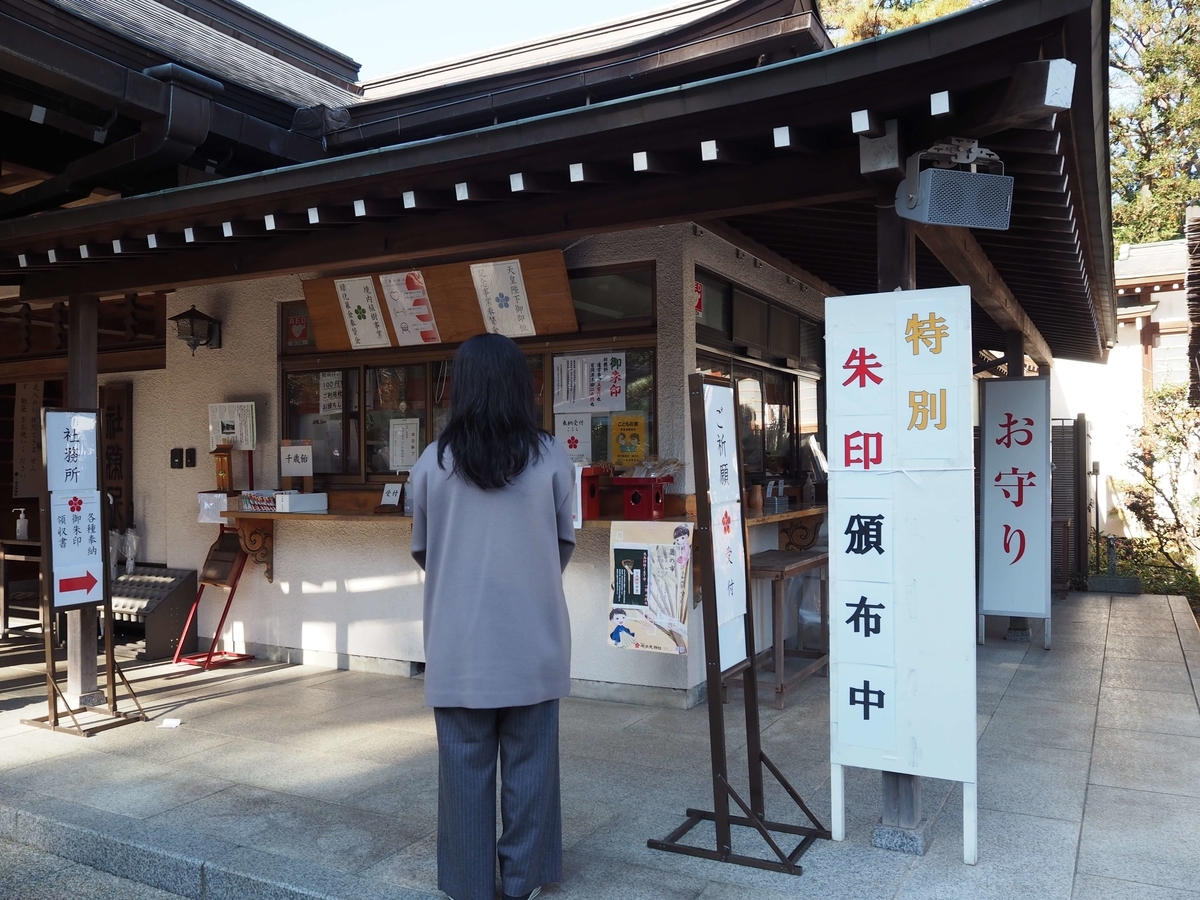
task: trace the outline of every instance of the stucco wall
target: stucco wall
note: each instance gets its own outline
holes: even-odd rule
[[[303,297],[299,276],[182,290],[168,298],[168,316],[184,311],[192,304],[223,321],[223,348],[191,353],[181,341],[167,341],[167,370],[107,379],[134,382],[135,513],[147,560],[197,570],[216,536],[216,526],[197,524],[196,493],[214,488],[214,471],[208,452],[207,406],[212,402],[255,401],[259,449],[255,456],[256,487],[277,486],[277,447],[281,417],[277,352],[277,303]],[[377,522],[276,521],[273,583],[267,583],[261,565],[248,564],[223,633],[223,647],[287,661],[408,674],[410,662],[423,662],[421,618],[423,575],[409,557],[410,525],[385,518]],[[686,459],[688,476],[675,490],[691,493],[689,422],[686,403],[686,377],[695,367],[694,267],[696,263],[771,296],[787,299],[809,314],[820,313],[803,290],[769,267],[756,267],[722,240],[680,225],[588,238],[567,250],[569,268],[654,260],[657,274],[659,447],[662,455]],[[673,705],[695,703],[704,675],[701,616],[689,619],[689,657],[616,650],[608,646],[608,529],[590,527],[577,533],[578,549],[565,577],[573,633],[574,692]],[[227,594],[209,587],[200,610],[199,633],[213,635]],[[197,468],[170,469],[169,450],[196,447]],[[753,533],[752,550],[774,546],[774,526]],[[235,487],[246,487],[245,472],[235,468]]]

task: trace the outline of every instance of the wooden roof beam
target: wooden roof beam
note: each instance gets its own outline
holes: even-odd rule
[[[1051,366],[1053,358],[1049,346],[1000,276],[969,229],[911,222],[911,226],[915,233],[957,281],[970,287],[973,299],[1004,331],[1018,331],[1024,336],[1026,353],[1040,365]]]

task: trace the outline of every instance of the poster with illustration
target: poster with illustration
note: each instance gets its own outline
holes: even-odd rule
[[[644,412],[613,413],[610,417],[610,440],[611,444],[609,459],[614,465],[621,466],[636,465],[645,459],[647,450],[646,433],[646,417]]]
[[[604,624],[609,647],[684,655],[688,651],[687,622],[691,592],[691,542],[694,525],[686,522],[644,522],[623,521],[611,523],[610,535],[611,605]]]

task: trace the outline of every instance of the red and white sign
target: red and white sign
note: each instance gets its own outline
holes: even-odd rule
[[[695,301],[694,308],[697,315],[701,315],[703,312],[703,285],[698,281],[694,282]]]
[[[1051,598],[1051,437],[1049,380],[1044,377],[983,380],[980,415],[981,435],[980,507],[981,531],[980,614],[1049,618]]]
[[[304,346],[310,343],[309,332],[309,320],[307,315],[288,316],[286,336],[286,346]]]

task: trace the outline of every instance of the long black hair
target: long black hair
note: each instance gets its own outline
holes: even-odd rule
[[[484,489],[502,488],[521,473],[535,456],[540,456],[544,431],[536,408],[531,375],[523,354],[511,339],[497,334],[482,334],[471,338],[461,345],[454,357],[449,419],[438,440],[438,464],[444,469],[444,452],[448,446],[452,452],[454,473]]]

